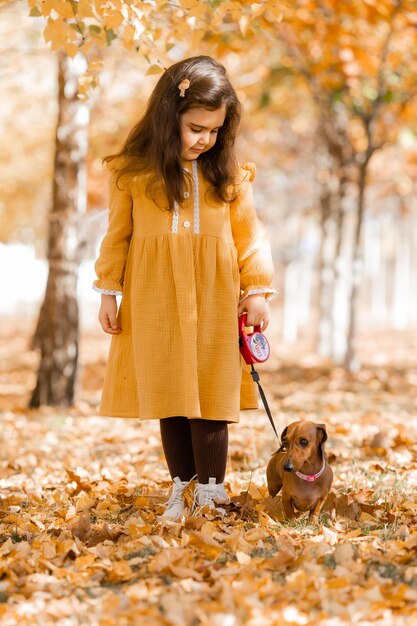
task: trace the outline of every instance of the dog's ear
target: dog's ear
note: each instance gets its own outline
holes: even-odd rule
[[[324,444],[328,438],[326,426],[325,424],[316,424],[316,429],[317,427],[318,434],[321,439],[321,444]]]
[[[288,427],[289,426],[285,427],[281,434],[281,442],[287,435]]]
[[[278,448],[278,452],[283,452],[285,449],[286,451],[286,447],[283,442],[283,441],[287,435],[288,427],[285,427],[281,434],[281,445],[279,449]]]

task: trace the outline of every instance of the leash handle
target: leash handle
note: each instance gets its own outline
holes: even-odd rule
[[[239,326],[239,331],[241,335],[244,331],[244,330],[247,325],[247,312],[243,312],[240,316],[238,320]],[[254,328],[254,332],[261,332],[261,325],[257,325],[252,328]]]
[[[267,400],[265,394],[259,381],[260,380],[259,373],[255,369],[253,363],[251,365],[251,375],[254,381],[258,386],[260,395],[266,412],[272,427],[277,438],[280,443],[280,438],[277,432]]]
[[[246,364],[252,364],[255,362],[264,362],[269,358],[270,352],[269,344],[267,338],[262,334],[260,325],[254,326],[254,331],[251,333],[246,333],[245,328],[247,324],[247,312],[245,312],[238,318],[239,340],[239,349]]]

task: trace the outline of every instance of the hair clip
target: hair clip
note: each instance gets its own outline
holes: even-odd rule
[[[185,91],[189,88],[190,84],[190,81],[187,79],[185,79],[181,81],[181,82],[178,86],[179,91],[180,89],[180,97],[185,97]]]

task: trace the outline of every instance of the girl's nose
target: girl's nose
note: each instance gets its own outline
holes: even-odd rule
[[[198,143],[200,144],[207,145],[209,142],[210,138],[210,134],[207,130],[207,132],[201,135],[200,136]]]

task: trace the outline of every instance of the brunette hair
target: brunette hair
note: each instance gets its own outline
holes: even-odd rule
[[[209,56],[196,56],[177,63],[166,69],[158,81],[151,95],[144,115],[130,132],[120,152],[103,158],[105,163],[122,156],[121,165],[116,167],[118,174],[117,180],[123,175],[129,172],[141,173],[154,172],[148,187],[152,187],[158,180],[162,182],[168,199],[169,209],[173,207],[174,201],[181,202],[186,185],[186,180],[182,165],[181,156],[182,146],[180,124],[180,118],[188,109],[199,107],[212,110],[225,106],[226,114],[223,126],[219,129],[216,142],[210,149],[199,156],[199,161],[204,177],[211,183],[214,195],[219,199],[228,202],[235,198],[234,185],[237,174],[237,162],[234,150],[234,144],[241,117],[241,106],[235,91],[230,82],[224,67]],[[179,84],[188,80],[189,84],[184,93],[179,88]]]

